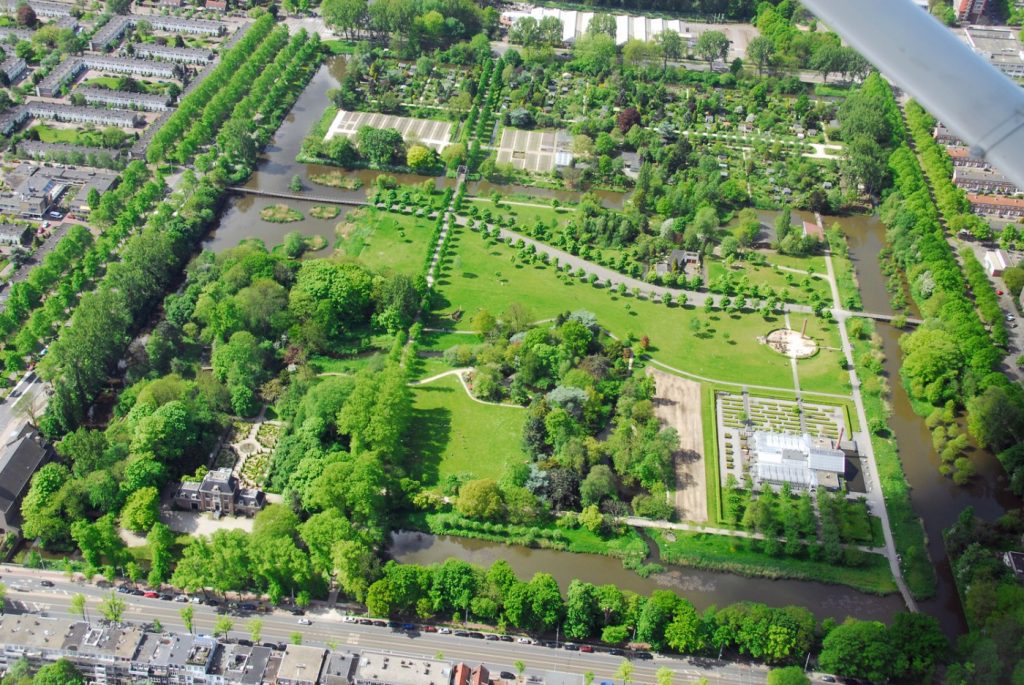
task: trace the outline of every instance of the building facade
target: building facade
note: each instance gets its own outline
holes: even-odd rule
[[[265,506],[265,494],[259,490],[242,488],[238,480],[229,468],[222,468],[207,473],[201,482],[181,482],[174,496],[174,505],[187,511],[206,512],[217,514],[253,516]]]
[[[754,458],[756,480],[761,483],[780,484],[786,483],[811,489],[822,486],[832,489],[839,488],[838,479],[845,473],[846,457],[844,452],[832,446],[830,440],[814,438],[808,434],[798,435],[760,431],[755,431],[752,437],[750,451]]]
[[[20,531],[21,519],[21,503],[28,490],[32,475],[52,457],[52,450],[34,428],[26,422],[23,426],[6,437],[0,450],[0,533],[15,532]],[[10,233],[16,238],[19,231],[15,230]],[[22,239],[24,236],[24,228],[22,228]]]

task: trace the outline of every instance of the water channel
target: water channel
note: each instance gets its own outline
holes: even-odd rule
[[[886,358],[885,372],[892,390],[891,404],[893,412],[890,425],[897,439],[901,461],[911,490],[911,500],[915,511],[923,519],[928,540],[928,551],[938,573],[938,588],[936,597],[920,604],[920,608],[936,617],[948,634],[966,629],[962,612],[942,538],[942,531],[952,525],[964,508],[971,506],[980,517],[991,520],[1010,509],[1020,507],[1020,502],[1008,491],[1005,472],[993,454],[986,450],[974,449],[970,455],[978,474],[968,486],[958,486],[939,473],[940,459],[932,447],[931,435],[921,418],[913,410],[899,375],[901,354],[898,342],[901,332],[886,323],[876,322],[876,329],[882,339]],[[856,269],[865,310],[885,314],[893,314],[885,286],[887,279],[879,268],[878,253],[885,245],[885,228],[877,216],[854,216],[839,219],[850,245],[850,253]]]
[[[527,577],[540,570],[552,573],[564,588],[573,577],[599,584],[610,583],[645,594],[656,589],[672,589],[687,597],[699,608],[746,600],[759,601],[776,606],[794,604],[808,607],[819,617],[887,619],[903,607],[899,596],[875,597],[843,587],[803,581],[752,579],[729,574],[676,567],[645,579],[623,568],[618,560],[612,558],[509,546],[486,542],[410,532],[397,532],[392,536],[391,556],[402,563],[433,563],[455,556],[484,566],[499,558],[507,559],[520,576]],[[922,604],[923,609],[936,616],[949,633],[963,628],[963,618],[941,540],[941,531],[950,525],[965,506],[973,506],[978,514],[989,519],[1018,504],[1005,490],[1005,474],[992,454],[978,450],[972,455],[979,474],[969,487],[959,487],[938,473],[938,459],[923,421],[913,412],[899,378],[899,332],[885,324],[877,324],[887,356],[886,370],[893,392],[893,428],[898,441],[915,508],[925,521],[930,553],[940,573],[938,597]],[[256,173],[246,182],[246,188],[287,193],[293,176],[298,175],[310,193],[322,197],[364,200],[379,171],[361,170],[348,173],[363,183],[359,190],[345,190],[314,184],[309,177],[333,168],[295,163],[302,141],[329,105],[327,91],[337,87],[344,72],[344,59],[335,57],[318,71],[267,148]],[[260,238],[269,246],[279,243],[291,230],[332,239],[332,228],[342,217],[327,221],[309,217],[310,202],[287,201],[306,215],[306,220],[288,224],[261,222],[258,211],[275,199],[241,195],[234,197],[218,225],[202,246],[216,251],[227,249],[250,237]],[[866,309],[882,313],[891,312],[876,254],[884,245],[884,228],[876,217],[855,216],[838,219],[849,239]],[[481,183],[471,185],[471,192],[486,195],[495,190],[504,194],[522,194],[571,202],[578,198],[577,193]],[[622,193],[597,193],[607,207],[622,207]],[[397,174],[400,183],[419,183],[430,177]],[[762,222],[770,227],[775,213],[758,212]],[[436,187],[451,185],[452,179],[435,178]],[[794,212],[795,217],[813,220],[810,214]],[[826,227],[836,219],[824,216]]]

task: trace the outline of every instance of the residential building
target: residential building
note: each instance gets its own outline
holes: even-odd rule
[[[212,682],[206,678],[212,669],[220,644],[212,637],[187,634],[168,634],[146,633],[138,646],[131,661],[130,674],[139,682],[146,680],[163,683],[205,683]]]
[[[251,646],[240,644],[226,644],[222,643],[211,669],[211,682],[236,683],[243,685],[260,685],[264,683],[273,683],[276,679],[283,655],[280,651],[259,645]],[[323,681],[328,685],[342,685],[328,681]]]
[[[937,123],[933,130],[933,139],[938,143],[944,145],[961,145],[963,144],[957,135],[952,132],[941,123]]]
[[[237,478],[233,474],[230,468],[221,468],[207,473],[201,482],[181,482],[174,498],[175,506],[188,511],[209,512],[218,514],[254,516],[265,505],[265,495],[261,490],[241,488]]]
[[[28,171],[22,171],[22,164],[16,170],[7,174],[6,179],[13,191],[0,194],[0,213],[10,214],[26,218],[41,219],[60,198],[67,188],[67,184],[61,182],[48,175],[37,173],[37,168],[29,166]]]
[[[204,64],[210,62],[214,56],[213,51],[208,49],[184,48],[151,44],[132,44],[131,48],[136,57],[192,64]]]
[[[79,75],[86,68],[81,58],[72,56],[67,58],[51,70],[36,86],[36,96],[54,98],[60,96],[62,88]]]
[[[988,169],[992,166],[982,157],[976,156],[969,147],[963,146],[951,145],[946,147],[947,154],[949,155],[954,166],[959,166]]]
[[[705,27],[698,23],[691,24],[685,20],[614,14],[616,25],[616,44],[621,45],[632,39],[646,41],[663,32],[673,32],[680,35],[686,44],[693,45]],[[569,45],[586,34],[595,12],[530,6],[524,5],[505,11],[500,15],[499,22],[503,28],[511,28],[520,18],[531,17],[538,22],[547,17],[557,18],[562,24],[562,42]]]
[[[684,272],[690,267],[699,267],[700,263],[700,255],[695,252],[675,249],[670,251],[666,257],[658,261],[655,265],[655,270],[658,275],[661,276],[676,272]]]
[[[73,92],[83,97],[88,104],[97,104],[123,108],[150,111],[163,111],[169,109],[169,96],[152,94],[87,87],[80,88]]]
[[[33,30],[15,28],[8,26],[0,27],[0,41],[8,44],[13,36],[14,41],[31,41],[34,34]]]
[[[988,194],[1015,194],[1020,191],[1011,180],[995,170],[964,166],[955,166],[952,178],[953,183],[958,187],[967,191]]]
[[[25,106],[32,117],[74,123],[94,124],[102,126],[116,126],[124,128],[135,128],[144,124],[145,120],[138,112],[125,110],[56,104],[40,102],[32,102]]]
[[[286,649],[277,674],[276,685],[317,685],[328,650],[324,648],[300,645],[288,645]]]
[[[1024,553],[1016,551],[1008,551],[1003,553],[1002,558],[1003,563],[1012,570],[1015,576],[1019,580],[1024,580]]]
[[[129,26],[133,25],[129,16],[125,15],[114,15],[98,30],[94,34],[90,39],[89,48],[95,51],[104,51],[108,50],[118,43],[124,35]]]
[[[414,658],[382,652],[362,652],[351,685],[449,685],[453,675],[452,665],[445,661]]]
[[[1001,249],[989,250],[984,254],[983,262],[987,273],[990,277],[1000,277],[1008,266],[1008,261],[1005,253]]]
[[[964,42],[977,54],[983,57],[991,64],[1005,73],[1012,78],[1024,78],[1024,50],[1016,32],[1007,28],[970,26],[955,31],[959,38]]]
[[[82,59],[85,67],[102,72],[125,74],[133,76],[173,79],[180,77],[180,67],[164,62],[152,60],[105,56],[83,56]]]
[[[25,60],[17,57],[12,56],[0,63],[0,75],[8,86],[14,84],[22,78],[27,71],[27,64]]]
[[[0,223],[0,247],[12,248],[26,245],[30,241],[33,231],[30,225],[16,224]]]
[[[33,9],[37,17],[50,18],[57,18],[66,17],[71,15],[72,5],[58,2],[50,2],[43,0],[32,0],[26,3]],[[15,13],[21,4],[25,4],[24,0],[0,0],[0,9],[9,13]]]
[[[188,19],[174,16],[148,15],[144,17],[132,17],[132,21],[145,20],[156,30],[177,33],[196,35],[221,36],[227,32],[227,25],[222,22],[196,19]]]
[[[28,109],[23,106],[16,106],[9,110],[0,114],[0,135],[9,136],[21,126],[29,117]]]
[[[40,160],[54,160],[68,163],[92,165],[97,160],[111,159],[116,160],[120,158],[122,153],[117,149],[72,145],[64,143],[50,143],[26,140],[19,143],[16,152],[24,158]]]
[[[228,9],[228,3],[224,0],[206,0],[205,7],[208,10],[223,12],[226,12]]]
[[[983,216],[992,216],[1009,219],[1024,217],[1024,200],[996,195],[984,195],[968,193],[967,198],[974,213]]]
[[[956,0],[955,4],[957,20],[961,22],[973,22],[978,21],[987,10],[988,0]]]
[[[3,438],[3,444],[0,448],[0,534],[19,530],[21,523],[21,503],[28,490],[32,475],[53,456],[51,450],[38,432],[26,421],[21,427],[16,429]],[[18,228],[12,228],[8,233],[10,237],[19,237]],[[25,229],[21,226],[20,238],[25,239]]]
[[[81,27],[76,17],[70,15],[57,18],[52,24],[55,28],[62,29],[67,29],[77,33]]]
[[[159,6],[166,8],[174,9],[182,7],[182,0],[159,0]]]
[[[755,476],[760,483],[780,484],[784,483],[813,489],[821,485],[832,489],[838,488],[840,476],[845,473],[846,459],[844,451],[833,447],[831,441],[821,438],[815,438],[808,434],[799,435],[761,431],[755,431],[752,437],[750,451],[756,465]]]

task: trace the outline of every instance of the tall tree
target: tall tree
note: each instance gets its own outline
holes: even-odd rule
[[[709,68],[713,67],[715,60],[725,60],[728,54],[730,42],[723,32],[713,30],[709,30],[702,33],[699,37],[694,48],[697,55],[708,62]]]

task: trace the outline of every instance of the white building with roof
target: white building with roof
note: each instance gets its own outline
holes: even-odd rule
[[[841,450],[834,448],[828,439],[814,438],[806,433],[799,435],[761,431],[755,431],[752,437],[750,451],[754,461],[756,479],[760,482],[778,484],[785,483],[810,488],[821,486],[835,489],[839,484],[839,477],[844,474],[846,463],[845,453]]]

